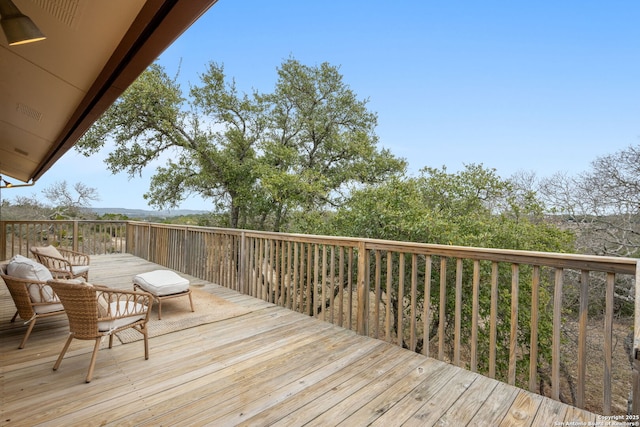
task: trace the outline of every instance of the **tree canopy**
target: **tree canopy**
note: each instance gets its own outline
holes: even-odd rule
[[[291,57],[280,66],[274,91],[270,93],[239,93],[234,80],[225,76],[223,66],[212,62],[201,76],[201,84],[192,86],[188,98],[183,94],[176,78],[169,77],[160,65],[154,64],[138,78],[85,135],[76,147],[82,153],[89,156],[111,141],[116,146],[105,161],[112,172],[126,171],[132,178],[155,161],[162,160],[166,164],[157,168],[145,197],[151,205],[162,208],[175,206],[192,193],[212,201],[214,211],[228,213],[228,226],[280,230],[292,212],[335,207],[341,203],[349,189],[356,185],[377,183],[405,170],[406,162],[379,148],[375,128],[378,119],[345,83],[337,67],[324,63],[318,66],[306,66]]]
[[[472,164],[465,166],[464,170],[454,173],[447,172],[446,168],[424,168],[418,177],[392,179],[382,184],[354,191],[351,197],[328,223],[327,233],[406,241],[515,249],[564,252],[572,251],[573,235],[568,231],[563,231],[544,219],[544,206],[534,193],[498,176],[495,170]]]

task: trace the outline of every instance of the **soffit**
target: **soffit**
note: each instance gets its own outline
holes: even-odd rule
[[[0,34],[0,174],[25,182],[36,180],[73,146],[94,121],[101,115],[149,64],[217,0],[14,0],[14,4],[26,15],[30,17],[47,37],[45,41],[11,47],[7,43],[4,34]]]

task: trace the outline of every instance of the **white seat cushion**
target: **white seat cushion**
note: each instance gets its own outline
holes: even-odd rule
[[[104,332],[124,326],[145,318],[146,314],[144,313],[145,309],[141,304],[135,303],[132,301],[122,301],[110,303],[111,307],[110,309],[113,314],[119,313],[134,312],[143,313],[112,320],[100,321],[98,323],[98,329],[100,332]]]
[[[55,304],[37,305],[33,306],[34,311],[38,314],[44,314],[59,311],[63,311],[64,309],[63,305],[59,303],[53,303]]]
[[[185,292],[189,289],[189,281],[170,270],[157,270],[137,275],[133,277],[133,283],[155,296],[162,296]]]
[[[73,275],[79,275],[84,273],[88,271],[90,267],[91,266],[75,266],[75,265],[71,267],[71,271]]]

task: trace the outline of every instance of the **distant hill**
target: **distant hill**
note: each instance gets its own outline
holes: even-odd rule
[[[188,215],[206,214],[209,211],[199,210],[190,210],[186,209],[166,210],[157,211],[137,209],[115,208],[89,208],[86,210],[93,212],[98,215],[111,214],[118,214],[125,215],[131,218],[163,217],[170,217]]]

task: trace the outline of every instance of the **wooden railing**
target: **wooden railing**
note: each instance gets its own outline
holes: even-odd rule
[[[483,374],[603,414],[626,412],[628,392],[640,397],[637,355],[640,341],[639,304],[635,301],[626,315],[618,302],[634,296],[617,295],[617,286],[625,281],[634,286],[638,271],[637,259],[462,247],[339,237],[303,235],[131,222],[126,222],[126,251],[153,262],[291,309]],[[2,228],[7,234],[5,248],[18,246],[9,230],[28,236],[24,223],[3,222]],[[632,399],[634,415],[639,413],[640,398]],[[74,236],[88,237],[84,232],[73,232]],[[106,247],[97,253],[109,253]],[[627,349],[623,342],[628,333]]]
[[[92,255],[126,252],[126,221],[50,221],[0,221],[0,229],[4,231],[4,238],[0,238],[0,253],[1,259],[7,259],[17,254],[28,256],[30,246],[44,246],[49,244],[59,247],[82,252]]]

